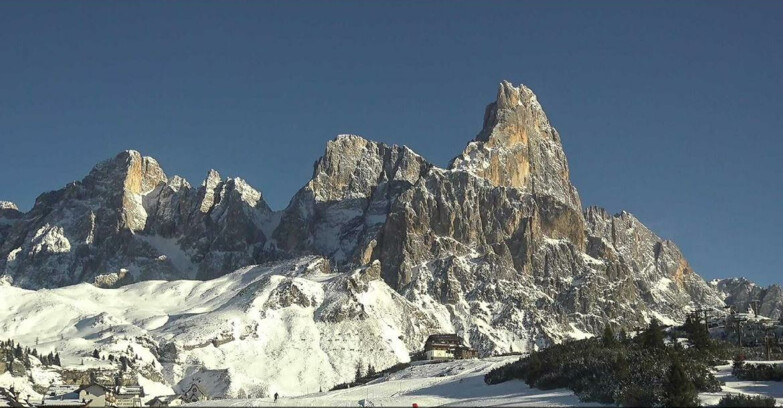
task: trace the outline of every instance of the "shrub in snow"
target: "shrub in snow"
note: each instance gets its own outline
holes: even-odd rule
[[[587,401],[632,406],[691,405],[697,403],[696,395],[698,391],[720,391],[720,383],[709,370],[717,361],[729,358],[735,351],[728,343],[712,342],[704,348],[690,347],[664,346],[663,333],[658,323],[653,323],[647,330],[632,340],[613,341],[614,335],[608,330],[603,337],[574,341],[552,346],[507,365],[492,370],[485,377],[486,384],[495,384],[514,379],[521,379],[531,386],[540,389],[569,388],[583,401]]]
[[[742,394],[731,394],[723,397],[718,403],[717,407],[774,407],[776,402],[774,398],[763,396],[753,396]]]
[[[735,364],[733,368],[732,373],[738,378],[743,380],[758,381],[783,381],[783,367],[779,364],[749,364],[745,363],[739,365]]]

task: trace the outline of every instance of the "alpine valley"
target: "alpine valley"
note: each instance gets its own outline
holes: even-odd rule
[[[762,313],[775,318],[781,315],[783,292],[778,286],[763,289],[741,278],[707,283],[690,266],[677,245],[658,236],[627,211],[613,215],[599,207],[584,208],[571,179],[561,140],[531,89],[502,82],[495,101],[487,106],[481,132],[443,169],[407,148],[343,134],[328,142],[323,156],[315,163],[312,178],[280,212],[271,210],[261,192],[239,178],[225,178],[213,169],[196,187],[180,176],[169,176],[156,160],[131,149],[95,166],[85,178],[39,196],[30,212],[22,213],[10,202],[0,204],[0,340],[9,338],[45,353],[56,351],[63,357],[63,372],[52,374],[34,366],[24,377],[0,373],[0,383],[13,383],[31,393],[40,392],[57,376],[75,375],[80,369],[111,373],[119,363],[92,357],[93,353],[131,358],[133,381],[164,393],[201,383],[213,398],[265,396],[272,390],[289,396],[324,390],[353,379],[358,367],[380,370],[411,359],[431,333],[456,333],[483,356],[538,349],[560,341],[599,334],[606,325],[629,329],[642,326],[654,318],[666,323],[683,322],[688,311],[698,308],[722,310],[727,303],[746,308],[751,299],[762,298]]]

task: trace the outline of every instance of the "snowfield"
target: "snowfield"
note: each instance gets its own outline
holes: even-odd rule
[[[146,281],[114,289],[101,289],[89,284],[34,291],[0,285],[0,338],[9,338],[45,353],[60,352],[64,366],[77,369],[118,367],[118,364],[91,358],[92,351],[97,348],[101,354],[135,358],[139,381],[162,392],[171,393],[197,383],[213,398],[256,397],[270,395],[272,389],[287,395],[315,392],[353,379],[358,368],[365,373],[371,365],[376,371],[410,359],[409,353],[420,349],[428,335],[439,330],[431,319],[380,280],[377,268],[369,267],[349,273],[334,273],[322,257],[305,257],[269,265],[247,267],[211,281]]]
[[[717,371],[715,374],[716,378],[725,383],[720,392],[714,393],[701,393],[699,397],[702,405],[707,406],[713,406],[717,404],[724,395],[731,394],[737,394],[758,395],[771,397],[776,399],[776,406],[783,406],[783,382],[767,381],[752,381],[740,380],[731,374],[732,368],[731,364],[716,366]],[[747,363],[756,364],[783,364],[783,361],[775,361],[771,362],[763,361],[747,361]]]
[[[514,361],[520,357],[494,357],[494,358],[467,360],[430,364],[415,365],[362,386],[329,392],[315,393],[291,398],[282,393],[277,403],[270,398],[239,400],[214,400],[191,404],[187,406],[359,406],[363,403],[367,406],[412,406],[413,402],[421,406],[558,406],[596,406],[595,403],[581,403],[571,391],[562,389],[544,391],[532,388],[520,381],[512,381],[495,385],[486,385],[483,379],[485,374],[494,367]]]
[[[355,406],[364,400],[377,406],[444,405],[504,406],[581,405],[577,397],[569,390],[536,390],[517,380],[488,387],[482,377],[494,367],[510,362],[519,357],[498,357],[433,364],[416,364],[363,386],[331,392],[321,392],[354,379],[357,371],[380,371],[401,362],[410,362],[410,353],[421,350],[427,335],[473,326],[502,346],[525,352],[525,343],[511,332],[490,324],[493,314],[480,315],[501,302],[458,303],[447,307],[428,298],[424,290],[404,298],[381,279],[378,263],[351,271],[334,271],[323,257],[311,256],[264,265],[246,267],[212,280],[146,281],[108,290],[85,283],[56,289],[28,290],[0,284],[0,338],[13,340],[42,353],[59,352],[64,368],[45,367],[36,362],[26,376],[0,375],[0,387],[13,386],[35,400],[48,385],[87,376],[87,371],[115,372],[121,364],[91,357],[96,348],[103,358],[124,356],[134,361],[128,380],[144,385],[148,397],[177,393],[197,384],[212,398],[200,405],[268,406],[275,391],[283,397],[277,404],[303,406]],[[720,366],[718,376],[727,383],[721,393],[701,394],[703,403],[715,403],[726,393],[738,392],[773,396],[783,403],[783,388],[780,383],[740,382],[730,374],[730,366]],[[591,335],[574,327],[562,337],[579,338]]]

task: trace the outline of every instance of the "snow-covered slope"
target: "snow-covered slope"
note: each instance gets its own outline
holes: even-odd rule
[[[519,357],[496,357],[480,360],[468,360],[422,365],[415,365],[362,386],[329,392],[316,392],[294,398],[281,392],[281,398],[275,403],[272,398],[206,401],[187,405],[190,406],[362,406],[411,406],[415,403],[421,406],[529,406],[533,407],[546,406],[596,406],[596,403],[584,404],[569,390],[558,389],[544,391],[531,388],[520,381],[512,381],[492,386],[484,384],[484,375],[494,367],[511,362]]]
[[[199,381],[213,397],[265,395],[270,388],[289,395],[331,386],[353,379],[357,366],[381,369],[409,359],[409,352],[420,349],[427,335],[438,330],[433,321],[380,280],[378,266],[359,269],[351,273],[333,273],[326,259],[307,257],[268,266],[247,267],[211,281],[148,281],[110,290],[84,284],[49,290],[32,291],[9,286],[0,286],[0,333],[26,345],[34,345],[45,353],[56,349],[62,354],[64,365],[80,366],[85,357],[91,365],[91,351],[96,348],[102,353],[140,358],[139,367],[165,384],[186,386]]]
[[[722,397],[729,395],[733,395],[742,394],[754,396],[764,396],[774,398],[777,407],[783,405],[783,383],[776,381],[755,381],[741,380],[731,374],[732,368],[732,364],[717,365],[715,375],[717,379],[723,383],[720,392],[703,393],[699,394],[700,403],[704,406],[716,406]],[[778,365],[783,364],[783,361],[747,361],[747,363],[758,364],[774,364]]]

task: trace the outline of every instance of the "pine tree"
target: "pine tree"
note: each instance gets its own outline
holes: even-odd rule
[[[644,347],[649,348],[664,348],[664,337],[663,332],[661,328],[657,319],[653,319],[647,329],[642,335],[642,339]]]
[[[620,330],[619,337],[619,342],[624,344],[627,342],[628,338],[627,332],[626,332],[624,328]]]
[[[362,377],[361,368],[361,364],[359,363],[357,363],[355,377],[355,382],[358,382]]]
[[[605,327],[602,338],[602,343],[603,347],[607,348],[611,348],[615,347],[617,342],[613,331],[610,325],[608,323]]]
[[[690,340],[696,348],[701,350],[709,348],[711,344],[710,336],[708,331],[706,327],[700,323],[696,323],[692,329],[692,333],[690,337]]]
[[[538,352],[532,352],[528,358],[527,377],[525,380],[526,383],[531,386],[535,386],[535,384],[541,375],[543,368],[543,363],[540,357]]]
[[[664,402],[666,407],[695,407],[699,405],[698,396],[695,385],[687,376],[679,360],[675,359],[669,371],[666,385],[664,391]]]
[[[690,336],[693,331],[693,325],[694,327],[693,320],[691,316],[692,315],[688,315],[684,324],[683,323],[683,328],[686,333]]]
[[[740,354],[736,355],[733,361],[732,370],[732,374],[737,375],[743,371],[745,364],[745,357],[743,354]]]
[[[100,359],[100,354],[98,350],[96,349],[95,349],[92,354],[92,357],[96,359]]]
[[[56,353],[54,357],[54,359],[53,364],[61,367],[62,366],[61,363],[59,353]]]

